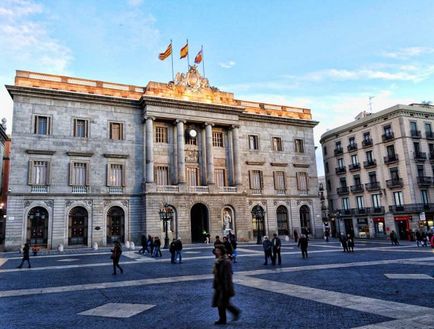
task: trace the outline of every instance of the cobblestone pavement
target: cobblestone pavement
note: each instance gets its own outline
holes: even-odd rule
[[[357,242],[355,253],[343,253],[338,243],[313,240],[310,244],[308,259],[304,260],[293,242],[284,242],[281,266],[264,266],[261,246],[253,244],[240,244],[238,262],[233,266],[236,292],[232,302],[243,310],[239,322],[229,322],[226,328],[358,328],[368,329],[395,328],[434,328],[434,251],[430,248],[418,248],[410,242],[394,247],[383,241]],[[120,262],[126,272],[113,277],[109,249],[95,251],[80,249],[68,250],[64,253],[47,253],[31,258],[32,268],[16,269],[21,260],[18,253],[0,253],[0,329],[37,328],[140,328],[211,328],[217,317],[217,309],[211,308],[212,288],[211,270],[213,262],[212,247],[205,245],[188,245],[183,249],[183,264],[171,264],[167,250],[163,252],[163,257],[156,259],[125,250]]]

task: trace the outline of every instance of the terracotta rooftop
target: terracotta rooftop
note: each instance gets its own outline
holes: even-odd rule
[[[233,93],[221,91],[216,88],[210,87],[206,87],[196,91],[182,85],[178,85],[171,83],[167,83],[149,82],[146,87],[108,82],[57,75],[16,70],[15,85],[18,86],[72,92],[139,100],[142,96],[157,97],[175,99],[205,103],[243,107],[247,113],[259,115],[309,120],[313,120],[310,109],[305,108],[271,104],[249,101],[235,99]]]

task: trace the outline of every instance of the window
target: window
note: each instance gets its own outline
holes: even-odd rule
[[[395,152],[394,145],[389,145],[388,147],[387,145],[386,151],[387,149],[387,154],[389,158],[394,158],[395,156]]]
[[[212,132],[212,139],[213,147],[219,147],[223,148],[224,147],[223,140],[223,134],[224,133],[216,131],[218,132]]]
[[[413,121],[411,122],[410,123],[410,127],[412,134],[417,131],[417,123]]]
[[[168,143],[168,131],[167,127],[160,126],[156,126],[155,129],[155,142],[158,143]]]
[[[366,151],[366,158],[368,163],[372,163],[373,162],[373,158],[372,151],[368,151],[367,153]]]
[[[279,190],[281,191],[286,189],[285,186],[285,175],[283,171],[276,171],[272,174],[274,174],[274,186],[275,190]]]
[[[419,154],[420,152],[420,144],[417,142],[413,143],[414,145],[414,150],[416,154]]]
[[[249,135],[249,149],[252,150],[258,150],[259,148],[259,140],[258,136],[254,135]]]
[[[217,186],[222,187],[226,186],[226,180],[225,169],[215,169],[215,179]]]
[[[393,193],[395,205],[398,206],[403,206],[404,202],[403,201],[403,196],[401,191],[397,192],[395,192]]]
[[[342,209],[347,210],[351,209],[350,208],[349,200],[348,197],[344,197],[346,198],[342,198]]]
[[[425,123],[425,130],[427,134],[428,132],[428,135],[431,135],[432,133],[432,127],[431,123]]]
[[[328,201],[328,207],[329,211],[333,211],[334,209],[334,202],[332,201],[335,201],[331,199],[329,200]]]
[[[197,145],[197,137],[191,137],[190,134],[187,134],[186,137],[186,144],[189,145]]]
[[[370,142],[370,132],[367,132],[363,133],[363,140],[366,142]]]
[[[386,136],[390,136],[393,135],[392,129],[390,125],[387,125],[383,127],[384,131],[384,133]]]
[[[326,156],[327,154],[327,149],[324,145],[323,150],[323,155]]]
[[[424,166],[422,165],[417,165],[417,171],[418,177],[420,177],[424,176]]]
[[[109,129],[109,138],[112,140],[123,140],[123,124],[118,122],[110,122]]]
[[[280,137],[273,137],[272,139],[272,143],[273,151],[283,151],[282,141]]]
[[[376,172],[369,172],[369,179],[370,183],[376,183],[377,181],[377,179]]]
[[[428,193],[427,190],[421,190],[421,196],[422,202],[425,206],[426,205],[429,203]]]
[[[430,143],[428,144],[429,150],[430,155],[434,155],[434,144],[432,143]]]
[[[250,185],[250,189],[258,190],[262,190],[263,188],[263,176],[262,171],[258,170],[251,170],[250,172],[249,170]]]
[[[380,208],[381,206],[381,194],[374,194],[370,197],[372,197],[372,206],[375,208]]]
[[[340,179],[340,183],[341,187],[347,187],[347,182],[345,177],[341,177]]]
[[[306,172],[298,172],[297,174],[296,172],[297,184],[297,189],[300,191],[308,191],[308,177]]]
[[[335,143],[336,149],[340,149],[341,147],[341,141],[336,141]]]
[[[357,207],[359,209],[364,209],[364,201],[363,196],[358,196],[356,197]]]
[[[41,116],[37,115],[36,117],[35,115],[34,126],[34,134],[43,135],[50,135],[51,133],[51,117],[47,116]]]
[[[187,167],[186,169],[187,173],[187,182],[188,186],[198,186],[199,179],[198,178],[198,168]]]
[[[331,184],[330,180],[327,180],[327,191],[329,191],[330,193],[331,189]]]
[[[295,139],[295,152],[300,153],[304,153],[304,141],[301,139]]]
[[[74,123],[73,136],[75,137],[88,138],[88,120],[80,119],[74,119]]]
[[[390,168],[390,176],[393,181],[395,181],[399,180],[399,175],[398,168],[394,167],[396,168]]]
[[[357,175],[353,176],[354,181],[354,185],[359,186],[361,185],[361,182],[360,175]]]
[[[89,184],[89,166],[87,162],[71,162],[70,165],[70,185],[75,186],[88,186]]]
[[[352,155],[351,157],[351,161],[353,165],[357,165],[359,164],[357,155]]]
[[[329,167],[328,162],[325,162],[325,172],[328,173],[329,173]]]
[[[355,144],[355,137],[350,137],[349,140],[349,145],[351,146],[355,146],[356,142]]]
[[[31,185],[35,185],[44,186],[49,185],[49,162],[47,161],[30,161],[29,164],[29,169],[28,184]]]
[[[161,186],[170,185],[169,183],[168,174],[168,167],[166,166],[157,166],[156,165],[154,174],[155,176],[155,181],[157,185]]]
[[[338,166],[339,168],[343,168],[344,167],[343,158],[339,158],[337,162],[338,162]]]
[[[108,175],[107,186],[118,187],[124,186],[125,179],[124,178],[124,166],[121,164],[109,164],[108,171]]]

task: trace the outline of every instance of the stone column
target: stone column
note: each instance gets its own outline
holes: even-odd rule
[[[232,132],[233,138],[233,154],[234,174],[234,181],[236,186],[242,185],[241,168],[240,156],[239,139],[239,127],[237,126],[233,126]]]
[[[233,145],[233,133],[231,129],[229,129],[227,133],[227,146],[226,144],[227,149],[228,161],[227,160],[228,178],[228,182],[230,186],[234,186],[235,184],[234,173],[233,158],[234,160]]]
[[[213,147],[212,140],[212,128],[213,124],[207,123],[205,123],[206,143],[206,148],[207,170],[207,185],[211,185],[215,184],[214,171]]]
[[[153,183],[154,181],[154,167],[153,146],[153,120],[155,120],[155,118],[151,117],[146,117],[146,182],[149,183]]]
[[[177,146],[178,174],[178,184],[185,184],[186,181],[185,176],[185,130],[184,125],[185,121],[181,120],[176,120],[177,126]]]

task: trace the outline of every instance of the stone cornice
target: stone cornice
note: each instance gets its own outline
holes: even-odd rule
[[[56,153],[56,151],[48,150],[43,150],[31,149],[27,149],[25,152],[28,154],[45,155],[52,155]]]
[[[294,163],[293,166],[297,168],[308,168],[311,166],[308,164],[302,164]]]
[[[129,155],[127,154],[110,154],[106,153],[102,155],[106,158],[110,158],[125,159],[129,158]]]
[[[265,163],[265,161],[246,161],[246,164],[249,165],[264,165]]]
[[[65,153],[69,156],[86,157],[91,157],[95,154],[92,152],[81,152],[69,151]]]
[[[319,122],[317,121],[307,120],[301,119],[297,119],[282,117],[270,116],[258,115],[247,113],[242,113],[240,116],[240,120],[253,121],[257,121],[270,123],[278,123],[288,125],[298,126],[302,126],[312,128],[316,126]]]
[[[271,166],[278,167],[287,167],[288,165],[288,163],[283,163],[271,162],[271,164],[270,162]]]

